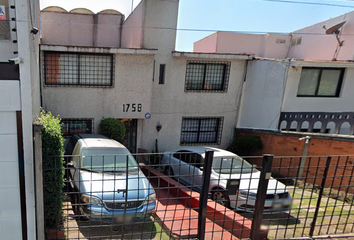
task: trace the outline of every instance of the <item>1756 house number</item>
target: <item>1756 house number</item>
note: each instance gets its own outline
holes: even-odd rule
[[[123,112],[141,112],[142,110],[142,104],[138,103],[140,104],[132,103],[134,104],[123,104]]]

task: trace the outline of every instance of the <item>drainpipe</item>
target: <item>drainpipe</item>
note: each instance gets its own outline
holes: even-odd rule
[[[300,179],[302,176],[307,155],[309,142],[311,138],[310,136],[306,136],[298,139],[301,140],[299,141],[305,140],[304,145],[304,146],[301,159],[300,161],[300,165],[297,177],[297,179]]]

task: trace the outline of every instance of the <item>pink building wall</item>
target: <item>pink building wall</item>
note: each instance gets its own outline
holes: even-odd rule
[[[194,43],[194,52],[203,52],[212,53],[216,53],[217,40],[218,36],[218,32],[215,33],[210,35]]]
[[[145,6],[145,1],[141,1],[140,3],[129,16],[123,24],[122,27],[122,35],[121,44],[122,48],[142,48],[143,42],[143,33]]]
[[[203,52],[232,53],[236,54],[243,53],[248,53],[253,54],[258,57],[279,58],[285,58],[287,53],[290,42],[290,35],[270,34],[247,34],[227,32],[217,32],[209,36],[194,43],[194,52]],[[283,40],[285,43],[278,43],[277,39],[278,40]]]
[[[248,34],[225,32],[218,32],[211,35],[194,43],[194,52],[212,52],[223,53],[251,53],[258,57],[283,59],[288,58],[311,60],[341,60],[354,60],[354,11],[298,30],[288,34]],[[346,20],[345,25],[340,29],[341,33],[339,35],[340,41],[344,41],[342,47],[338,48],[338,42],[335,34],[328,35],[325,33],[327,29]],[[292,41],[301,38],[301,44],[291,46]]]
[[[346,21],[345,25],[340,29],[341,33],[339,35],[341,41],[344,41],[342,47],[340,48],[338,56],[335,58],[338,60],[353,60],[354,52],[354,11],[346,14],[333,18],[293,32],[293,39],[301,37],[301,44],[296,46],[290,47],[288,57],[297,59],[316,60],[331,60],[335,57],[335,53],[338,45],[335,34],[327,35],[323,27],[324,25],[327,29],[341,22]]]
[[[119,14],[109,14],[105,13],[91,14],[85,14],[45,11],[41,11],[41,21],[42,43],[45,44],[59,45],[76,46],[87,46],[110,47],[120,47],[120,29],[123,15]]]

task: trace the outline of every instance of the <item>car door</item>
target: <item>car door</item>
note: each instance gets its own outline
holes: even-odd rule
[[[191,152],[189,151],[183,150],[179,150],[181,151],[178,151],[173,154],[173,158],[178,159],[177,164],[174,164],[174,166],[172,166],[175,176],[179,178],[179,180],[186,184],[186,185],[190,185],[191,183],[189,178],[190,170],[188,154]]]
[[[187,180],[190,184],[192,188],[198,191],[199,191],[201,190],[202,182],[203,171],[204,161],[203,157],[200,154],[192,152],[186,155],[186,160],[189,164],[188,171],[188,180]]]

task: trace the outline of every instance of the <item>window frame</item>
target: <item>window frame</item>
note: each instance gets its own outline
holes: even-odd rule
[[[181,125],[180,140],[180,144],[181,146],[192,145],[220,145],[221,143],[222,133],[223,127],[224,117],[182,117]],[[207,120],[209,119],[217,119],[216,127],[216,131],[212,131],[216,133],[214,142],[199,142],[200,133],[204,133],[201,130],[201,124],[202,120]],[[198,131],[183,131],[183,121],[185,120],[199,120],[198,127]],[[183,134],[184,133],[189,133],[187,132],[192,133],[198,132],[197,138],[197,142],[188,142],[183,139],[182,140]],[[211,131],[206,131],[209,132]]]
[[[43,59],[42,64],[42,68],[44,85],[50,87],[91,87],[110,88],[114,87],[114,74],[115,58],[114,54],[104,53],[79,52],[75,52],[55,51],[42,51],[41,55]],[[78,83],[72,83],[74,84],[66,83],[49,83],[47,80],[47,76],[46,71],[47,73],[46,56],[48,54],[58,54],[77,55],[78,57],[77,65],[78,73],[77,79]],[[110,57],[110,83],[108,84],[80,84],[80,71],[80,56],[105,56]]]
[[[340,92],[342,88],[342,85],[344,77],[345,72],[345,68],[324,67],[303,67],[301,70],[300,77],[298,85],[296,97],[305,97],[324,98],[337,98],[340,96]],[[318,95],[322,74],[323,70],[340,70],[340,73],[336,89],[336,91],[335,95]],[[317,79],[315,94],[313,95],[299,95],[298,93],[301,80],[302,71],[305,69],[321,70],[320,71],[320,73]]]
[[[229,80],[231,66],[231,62],[208,61],[207,61],[187,61],[186,67],[185,80],[185,92],[223,92],[221,93],[227,92]],[[222,89],[205,89],[205,82],[206,78],[207,68],[208,65],[222,65],[224,66],[222,80]],[[192,70],[188,67],[194,65],[202,65],[204,66],[203,79],[202,89],[193,89],[187,88],[189,82],[187,78],[188,74],[188,73]]]
[[[94,132],[94,119],[92,118],[62,118],[61,120],[61,124],[64,124],[64,121],[84,121],[88,122],[85,124],[89,124],[91,129],[91,133],[88,134],[93,134]],[[75,134],[85,134],[89,132],[82,132],[84,133],[78,132],[70,133],[70,122],[69,124],[67,133],[64,133],[63,129],[61,130],[63,134],[63,136],[73,136]]]

